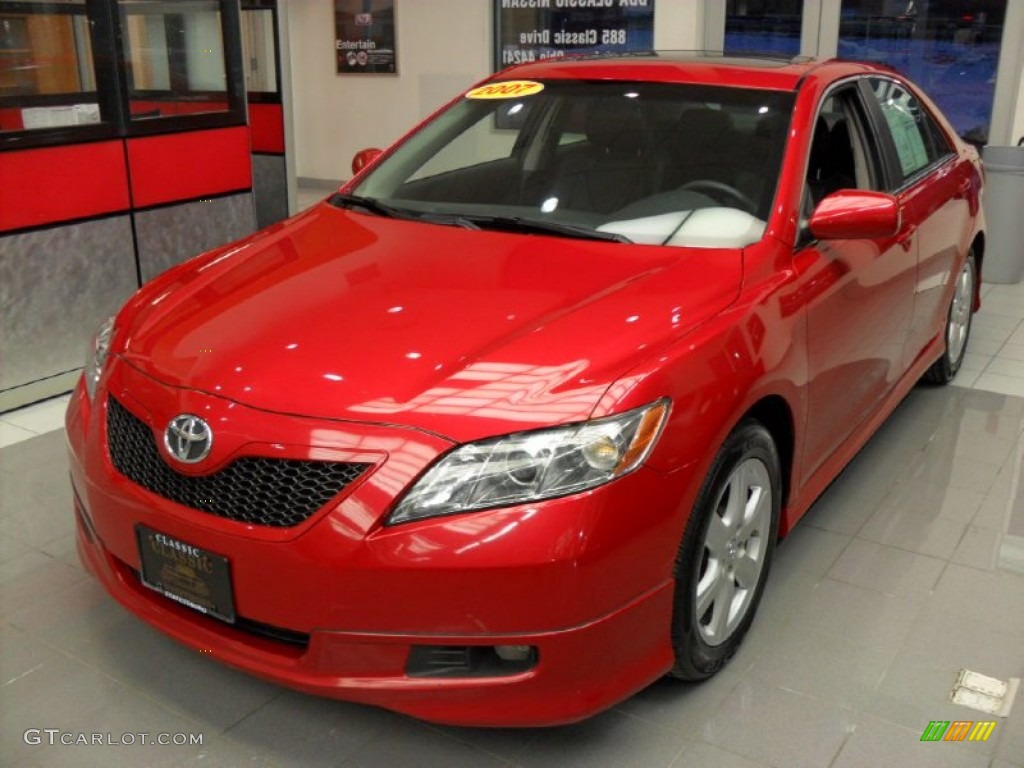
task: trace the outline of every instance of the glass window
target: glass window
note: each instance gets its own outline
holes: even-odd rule
[[[277,93],[278,89],[276,69],[274,11],[270,9],[251,9],[243,8],[241,12],[241,29],[244,73],[247,91],[259,93]]]
[[[727,0],[724,52],[754,52],[799,55],[803,0]]]
[[[808,159],[804,211],[805,218],[809,218],[814,208],[828,195],[843,189],[867,189],[881,191],[885,185],[881,157],[874,141],[870,140],[862,102],[856,84],[837,89],[825,99],[818,113]]]
[[[414,173],[410,177],[410,181],[425,178],[452,171],[510,158],[514,149],[518,133],[515,127],[504,128],[499,127],[513,122],[518,115],[528,112],[527,104],[519,102],[493,116],[483,111],[479,120],[471,125],[449,143],[444,146]]]
[[[97,99],[91,42],[84,0],[74,0],[60,5],[50,2],[0,2],[0,132],[6,132],[98,123],[102,120]]]
[[[950,153],[950,147],[935,122],[914,96],[897,82],[882,78],[870,78],[870,83],[893,140],[900,163],[903,178],[907,179]]]
[[[221,17],[218,0],[120,0],[132,120],[187,114],[228,111],[227,81]]]
[[[842,0],[838,55],[844,58],[884,62],[901,72],[923,88],[949,119],[958,133],[972,143],[985,144],[988,136],[1001,37],[1007,4],[1006,0],[975,0],[969,3],[954,0]]]

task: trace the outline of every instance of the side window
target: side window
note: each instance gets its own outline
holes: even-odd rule
[[[904,181],[949,154],[951,149],[943,133],[934,120],[914,96],[898,82],[882,78],[870,78],[869,83],[894,144]]]
[[[856,87],[848,86],[834,92],[823,101],[816,119],[807,168],[807,193],[805,197],[805,213],[809,213],[825,196],[841,189],[863,189],[880,190],[883,185],[880,158],[874,144],[867,136],[867,123]]]

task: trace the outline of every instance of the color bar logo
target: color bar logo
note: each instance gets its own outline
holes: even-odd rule
[[[923,733],[920,740],[929,742],[940,741],[976,741],[983,742],[988,740],[996,725],[996,721],[930,721]]]

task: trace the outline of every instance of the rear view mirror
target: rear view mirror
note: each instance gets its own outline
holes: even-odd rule
[[[366,166],[378,157],[383,151],[377,148],[366,148],[356,153],[352,160],[351,167],[353,174],[357,174]]]
[[[809,228],[814,237],[819,240],[842,239],[880,239],[896,236],[900,226],[900,215],[897,201],[892,195],[866,190],[847,189],[835,192],[824,198],[814,211],[809,222]]]

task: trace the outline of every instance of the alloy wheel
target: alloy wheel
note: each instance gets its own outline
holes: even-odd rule
[[[768,539],[771,530],[773,502],[771,482],[768,468],[759,458],[747,458],[735,467],[723,487],[708,523],[703,542],[701,565],[696,585],[695,605],[698,631],[708,646],[717,646],[727,641],[743,620],[750,608],[763,572],[769,550]]]

